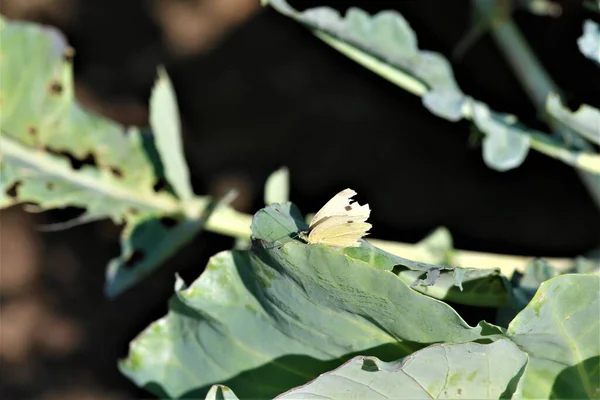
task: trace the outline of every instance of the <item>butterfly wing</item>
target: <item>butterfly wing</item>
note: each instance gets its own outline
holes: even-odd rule
[[[311,221],[309,230],[318,224],[324,218],[328,216],[343,214],[345,211],[345,207],[350,206],[350,199],[357,193],[353,190],[348,188],[342,191],[337,194],[324,205],[314,216]]]
[[[350,203],[350,199],[357,193],[351,189],[345,189],[337,194],[322,207],[313,218],[310,225],[308,235],[304,235],[305,240],[310,243],[321,243],[338,247],[355,247],[360,246],[359,239],[366,235],[372,225],[365,222],[368,218],[370,214],[369,204],[361,205],[355,202]]]
[[[308,236],[308,241],[311,243],[320,243],[338,247],[356,247],[360,246],[359,239],[367,235],[368,231],[372,226],[370,223],[360,222],[347,221],[347,216],[338,216],[330,218],[330,220],[339,220],[335,223],[325,226],[320,226],[316,229],[310,232]]]

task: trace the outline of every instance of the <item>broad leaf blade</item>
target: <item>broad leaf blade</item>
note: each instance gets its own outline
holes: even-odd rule
[[[368,400],[461,398],[472,399],[512,398],[517,396],[520,389],[517,384],[527,364],[527,356],[513,343],[508,340],[500,340],[490,344],[478,344],[474,343],[433,345],[417,352],[397,362],[383,362],[376,358],[360,356],[354,358],[335,370],[322,375],[314,381],[276,397],[276,399],[312,399],[319,398],[338,399],[347,398]]]
[[[292,232],[297,221],[289,216],[287,226],[279,221],[284,206],[276,205],[265,209],[253,222],[255,240],[251,251],[223,252],[213,257],[200,278],[185,290],[177,291],[168,315],[155,323],[132,342],[129,356],[121,365],[121,371],[141,386],[157,381],[168,395],[174,397],[186,394],[201,397],[215,383],[227,384],[241,398],[268,398],[303,383],[333,368],[357,353],[375,354],[390,359],[396,359],[428,344],[449,341],[457,343],[466,342],[501,333],[497,328],[486,326],[470,327],[446,304],[421,294],[412,289],[394,274],[326,246],[305,244],[292,239],[275,243],[268,242],[266,238]],[[182,368],[195,373],[182,372]]]
[[[560,275],[543,283],[530,303],[509,325],[507,335],[524,351],[528,354],[530,361],[525,373],[523,397],[528,398],[597,398],[600,394],[600,376],[598,369],[600,362],[600,320],[597,315],[600,308],[600,275],[596,274]]]

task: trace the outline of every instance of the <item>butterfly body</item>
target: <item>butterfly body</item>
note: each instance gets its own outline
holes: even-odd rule
[[[365,236],[372,225],[366,222],[370,214],[370,209],[368,204],[362,205],[349,200],[357,193],[351,189],[345,189],[337,194],[322,207],[313,218],[310,224],[308,231],[299,233],[299,237],[303,240],[311,244],[320,243],[336,247],[357,247],[361,245],[359,239]]]

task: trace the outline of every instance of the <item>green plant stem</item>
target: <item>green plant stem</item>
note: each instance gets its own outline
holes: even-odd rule
[[[427,86],[422,82],[399,68],[393,67],[378,59],[364,52],[358,51],[354,47],[323,32],[312,30],[313,34],[330,46],[354,61],[401,88],[417,96],[422,97],[428,90]],[[530,134],[530,144],[532,149],[553,158],[560,160],[565,163],[574,167],[579,168],[597,175],[600,175],[600,155],[590,152],[578,152],[576,156],[571,152],[557,145]],[[472,119],[471,115],[465,115],[465,118]]]
[[[475,0],[474,5],[479,13],[489,21],[490,31],[499,48],[502,52],[539,113],[549,125],[554,132],[561,134],[565,140],[569,140],[570,134],[545,112],[547,98],[550,93],[560,93],[560,90],[535,56],[532,50],[514,22],[510,17],[505,15],[500,18],[496,15],[496,10],[491,4],[490,0]],[[600,176],[577,168],[577,173],[589,192],[597,207],[600,208]]]
[[[498,268],[508,277],[516,270],[523,272],[526,265],[536,257],[532,256],[522,256],[495,254],[460,250],[455,250],[452,257],[453,263],[461,267],[480,268]],[[250,228],[252,216],[237,211],[227,206],[216,208],[209,218],[205,226],[206,230],[239,239],[249,239],[251,234]],[[374,239],[368,239],[370,243],[390,253],[417,261],[436,264],[440,261],[419,244],[412,244]],[[560,271],[565,271],[572,267],[574,261],[567,258],[543,258]]]

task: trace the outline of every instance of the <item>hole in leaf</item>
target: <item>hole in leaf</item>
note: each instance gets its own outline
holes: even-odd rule
[[[376,363],[371,359],[364,359],[361,368],[364,371],[372,372],[376,372],[380,370],[379,369]]]
[[[167,187],[167,183],[166,179],[162,178],[158,178],[156,182],[153,186],[154,191],[158,192],[165,189]]]
[[[96,166],[96,161],[93,154],[89,153],[82,159],[80,160],[76,158],[69,153],[64,151],[57,151],[50,149],[46,148],[46,151],[51,154],[58,156],[67,158],[69,161],[73,169],[78,170],[85,166]]]
[[[45,184],[47,190],[51,190],[50,191],[54,189],[55,187],[53,182],[46,182],[46,186]]]
[[[12,198],[16,198],[18,195],[18,190],[19,186],[23,183],[20,181],[15,181],[10,187],[6,189],[6,193],[8,196]]]
[[[141,250],[137,249],[136,249],[124,264],[125,267],[130,268],[134,267],[135,265],[140,263],[144,260],[145,256],[143,252]]]
[[[109,169],[110,171],[113,175],[114,176],[118,178],[123,178],[123,174],[121,170],[115,167],[110,166]]]
[[[39,134],[37,127],[30,125],[27,129],[27,133],[32,136],[35,137]]]
[[[61,83],[57,81],[53,81],[50,86],[50,91],[52,94],[59,95],[61,94],[63,90],[63,86]]]
[[[167,229],[172,228],[177,225],[177,220],[171,217],[163,217],[160,219],[160,223]]]

